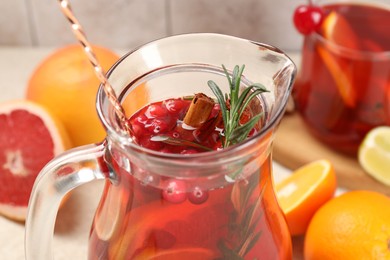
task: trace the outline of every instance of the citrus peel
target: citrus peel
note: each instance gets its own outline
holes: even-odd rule
[[[304,260],[326,260],[341,259],[345,260],[366,259],[390,259],[390,198],[378,192],[359,190],[345,192],[339,196],[332,199],[322,206],[315,214],[312,219],[305,235],[304,246]]]
[[[356,35],[344,17],[333,10],[325,19],[323,23],[320,31],[325,39],[329,41],[317,46],[317,51],[333,79],[341,97],[346,106],[353,108],[356,107],[357,98],[353,86],[352,77],[348,73],[346,64],[343,64],[343,61],[334,54],[334,50],[340,48],[347,48],[356,50],[359,48],[356,44],[358,40]]]

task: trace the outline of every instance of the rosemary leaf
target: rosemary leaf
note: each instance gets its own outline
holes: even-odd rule
[[[243,125],[236,127],[232,132],[230,136],[230,143],[233,144],[239,143],[246,139],[249,133],[258,121],[260,118],[262,114],[260,114],[251,118],[248,122]]]
[[[231,200],[234,208],[237,212],[241,212],[242,210],[242,198],[240,188],[240,182],[235,182],[232,189],[231,196]]]
[[[261,236],[262,232],[261,231],[259,232],[255,235],[253,236],[255,237],[251,238],[247,245],[243,254],[245,256],[253,247]]]
[[[245,66],[244,64],[240,67],[236,64],[231,75],[229,73],[225,66],[221,65],[229,83],[230,93],[224,95],[216,83],[212,80],[208,81],[208,85],[216,97],[221,109],[224,125],[224,133],[225,139],[223,143],[223,147],[227,147],[231,145],[236,144],[244,140],[248,135],[251,130],[256,124],[260,120],[260,116],[255,116],[248,122],[244,125],[240,125],[239,121],[245,109],[255,97],[259,94],[267,91],[265,87],[261,84],[257,83],[252,84],[240,93],[241,79]],[[227,107],[227,103],[229,103],[229,110]]]
[[[221,109],[223,120],[224,123],[227,122],[227,113],[226,115],[227,110],[226,103],[224,97],[224,96],[221,90],[214,81],[211,80],[207,82],[210,88],[216,97]]]
[[[236,260],[244,260],[244,258],[243,258],[236,253],[235,250],[229,248],[223,241],[219,241],[218,243],[218,247],[222,253],[223,255],[223,259]]]

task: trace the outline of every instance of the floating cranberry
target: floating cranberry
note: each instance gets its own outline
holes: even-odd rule
[[[153,104],[149,105],[145,113],[145,115],[149,118],[155,118],[162,117],[166,116],[167,112],[167,110],[165,106],[156,104]]]
[[[194,188],[192,192],[188,194],[188,198],[191,203],[196,204],[201,204],[205,202],[208,198],[209,196],[208,191],[203,190],[199,187],[198,186]]]
[[[172,133],[172,137],[175,138],[180,138],[181,136],[179,132],[175,131],[173,132]]]
[[[164,102],[167,109],[170,113],[175,113],[180,114],[185,109],[188,107],[189,102],[185,100],[179,99],[170,99]]]
[[[254,136],[257,132],[256,128],[252,128],[248,135],[250,137]]]
[[[163,185],[162,196],[165,200],[170,202],[173,203],[179,203],[184,202],[187,198],[186,187],[186,183],[182,181],[178,180],[170,180],[163,182]]]
[[[218,140],[217,141],[214,145],[213,148],[213,150],[219,150],[223,148],[222,144],[222,140],[220,139]]]
[[[131,120],[131,124],[133,125],[144,126],[147,122],[148,118],[143,114],[141,114],[139,115],[133,119]]]
[[[166,121],[159,119],[153,119],[150,123],[145,126],[145,127],[150,133],[154,133],[155,134],[167,132],[169,127],[168,123]]]
[[[143,127],[139,125],[133,124],[132,127],[133,132],[135,137],[138,138],[143,135],[144,131],[144,127]]]
[[[202,133],[200,130],[201,129],[196,129],[193,131],[193,135],[196,141],[197,140],[199,143],[201,140],[200,138]]]
[[[324,18],[324,12],[320,7],[309,5],[301,5],[296,8],[296,9],[293,16],[293,21],[296,28],[300,33],[304,35],[308,35],[319,29]]]
[[[220,110],[220,106],[217,102],[215,105],[214,103],[214,106],[210,114],[210,118],[216,117],[217,116],[221,109]]]
[[[155,136],[166,136],[191,142],[197,142],[204,146],[213,148],[216,141],[220,139],[219,136],[220,129],[216,129],[216,122],[222,122],[222,118],[217,114],[220,113],[220,108],[218,104],[214,104],[213,112],[215,116],[209,119],[207,124],[200,128],[194,131],[194,129],[187,129],[182,127],[182,120],[192,101],[179,98],[177,99],[170,99],[163,101],[153,103],[141,109],[129,119],[133,129],[134,137],[134,141],[141,146],[153,150],[165,153],[186,154],[192,154],[200,152],[203,152],[203,150],[195,148],[191,145],[187,145],[184,141],[183,145],[173,145],[163,141],[149,140]],[[200,138],[200,134],[204,137]],[[195,140],[195,136],[199,138]]]

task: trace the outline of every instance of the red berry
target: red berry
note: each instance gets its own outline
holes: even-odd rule
[[[164,102],[167,109],[170,113],[180,114],[185,108],[187,108],[189,102],[181,99],[169,99]]]
[[[210,118],[216,117],[220,111],[221,109],[220,110],[220,106],[217,102],[217,104],[214,104],[214,106],[210,114]]]
[[[320,7],[308,5],[301,5],[296,8],[296,9],[293,16],[293,21],[296,28],[301,34],[306,35],[310,34],[319,29],[324,18],[324,12]]]
[[[142,126],[135,124],[133,124],[132,127],[133,133],[136,138],[138,138],[143,135],[144,131],[144,128]]]
[[[252,128],[248,135],[250,137],[254,136],[257,132],[256,128]]]
[[[244,110],[239,120],[239,123],[242,125],[246,124],[251,118],[251,113],[249,109],[247,108],[245,109]]]
[[[201,204],[205,202],[208,199],[209,195],[207,189],[206,191],[201,189],[202,188],[197,187],[196,186],[192,192],[188,194],[188,198],[191,203],[196,204]]]
[[[162,197],[166,200],[172,203],[179,203],[183,202],[187,199],[186,188],[186,183],[182,181],[178,180],[170,180],[163,182],[163,184]]]
[[[166,107],[162,105],[152,104],[150,105],[149,105],[145,113],[145,115],[149,118],[155,118],[162,117],[166,116],[167,112],[167,111]]]
[[[148,120],[146,116],[142,114],[139,115],[133,119],[132,118],[131,124],[133,125],[137,124],[135,125],[140,125],[144,126],[146,124],[147,120]]]
[[[167,132],[169,127],[169,125],[164,120],[158,119],[153,119],[150,123],[145,126],[146,130],[147,128],[149,132],[154,134],[163,133]]]

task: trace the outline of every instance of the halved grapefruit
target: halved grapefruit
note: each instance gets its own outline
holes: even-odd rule
[[[39,105],[29,101],[14,101],[0,104],[0,206],[0,214],[12,219],[20,221],[25,221],[27,207],[31,191],[36,177],[45,164],[51,160],[52,158],[70,147],[69,137],[60,123],[55,118],[50,115],[48,111]]]

